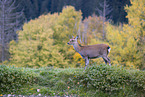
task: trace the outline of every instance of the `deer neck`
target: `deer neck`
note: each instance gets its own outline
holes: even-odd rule
[[[79,52],[80,52],[81,48],[80,44],[77,42],[76,42],[73,46],[76,51]]]

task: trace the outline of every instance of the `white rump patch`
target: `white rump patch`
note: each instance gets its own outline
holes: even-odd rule
[[[111,48],[110,49],[109,47],[108,52],[110,52]]]

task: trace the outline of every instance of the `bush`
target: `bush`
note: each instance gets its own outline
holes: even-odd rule
[[[92,89],[104,92],[104,93],[113,94],[117,94],[117,95],[121,93],[121,96],[123,93],[124,97],[126,95],[132,95],[132,92],[134,95],[132,96],[139,95],[143,95],[141,94],[145,93],[145,73],[144,71],[134,70],[130,70],[120,67],[114,66],[110,66],[112,67],[105,65],[101,65],[97,66],[93,66],[87,69],[84,74],[83,76],[79,76],[76,78],[80,79],[81,78],[80,82],[84,87],[87,90]]]
[[[0,94],[3,93],[12,93],[12,91],[18,91],[20,88],[25,86],[34,84],[38,79],[38,76],[32,72],[27,70],[27,69],[20,68],[10,67],[2,65],[0,65],[0,88],[1,86],[0,90]]]
[[[88,67],[84,72],[82,68],[69,68],[65,69],[55,68],[44,68],[34,69],[9,67],[5,66],[1,65],[3,66],[0,66],[0,74],[3,76],[0,76],[0,86],[5,85],[5,87],[2,87],[0,94],[3,92],[7,93],[11,93],[12,89],[14,89],[18,91],[18,88],[22,87],[21,92],[15,92],[14,93],[27,95],[31,94],[35,94],[36,95],[40,93],[44,96],[49,95],[54,96],[58,95],[62,96],[66,95],[69,96],[80,96],[99,97],[101,96],[110,97],[135,96],[144,97],[145,95],[145,71],[143,71],[132,69],[126,69],[122,67],[115,66],[101,65],[96,65]],[[32,86],[28,88],[24,87],[28,85]],[[35,91],[40,88],[40,92]],[[14,74],[15,78],[13,81],[13,76]]]
[[[39,85],[44,86],[46,86],[50,88],[54,91],[57,91],[57,93],[61,93],[60,92],[65,94],[68,93],[68,95],[72,95],[89,96],[133,96],[144,96],[145,88],[145,72],[133,69],[128,69],[121,67],[116,66],[100,65],[91,66],[89,67],[83,72],[83,68],[73,69],[74,68],[62,69],[53,69],[55,68],[47,69],[43,69],[40,73],[41,81],[40,79]]]
[[[64,81],[60,80],[59,82],[58,80],[55,86],[55,89],[61,91],[63,91],[67,89],[67,85]]]

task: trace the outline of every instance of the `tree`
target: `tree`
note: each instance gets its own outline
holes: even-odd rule
[[[104,0],[16,0],[16,2],[19,1],[23,1],[23,3],[24,4],[20,5],[24,7],[24,13],[26,16],[26,17],[28,20],[36,18],[43,14],[49,13],[50,11],[50,13],[61,12],[64,6],[68,6],[69,5],[74,6],[77,11],[80,10],[81,10],[83,14],[82,15],[84,20],[87,17],[91,16],[92,14],[96,13],[96,6],[101,6],[98,4]],[[130,4],[130,0],[106,0],[108,1],[107,5],[108,3],[112,9],[113,7],[113,10],[111,14],[112,18],[112,19],[115,24],[119,22],[123,23],[123,22],[127,23],[128,22],[125,16],[127,15],[127,14],[124,9],[124,7],[126,4]],[[108,16],[110,16],[109,14]],[[100,10],[100,7],[99,8]]]
[[[35,68],[47,66],[60,67],[68,67],[67,60],[64,60],[64,56],[58,51],[59,47],[58,47],[54,45],[53,46],[54,42],[52,35],[53,35],[52,25],[54,25],[56,20],[57,20],[58,15],[56,14],[52,14],[54,15],[47,14],[49,15],[44,15],[39,17],[38,19],[32,20],[28,23],[25,23],[23,27],[23,30],[19,31],[19,40],[18,42],[12,41],[11,41],[9,50],[11,54],[11,56],[10,61],[12,65],[15,65],[19,67],[21,66],[24,67],[33,67]]]
[[[16,0],[0,0],[0,28],[1,28],[0,32],[1,40],[0,39],[1,43],[1,48],[2,46],[1,50],[3,51],[1,51],[2,59],[1,57],[2,62],[5,60],[7,55],[5,54],[9,52],[5,50],[9,49],[7,47],[7,43],[8,43],[12,40],[16,40],[17,38],[16,30],[17,32],[18,28],[19,30],[23,20],[21,18],[23,17],[23,13],[22,11],[18,12],[16,12],[16,9],[20,8],[19,7],[19,5],[14,5],[16,4],[15,1]]]
[[[10,44],[10,51],[9,49],[11,56],[10,61],[12,65],[27,67],[36,67],[34,68],[40,67],[49,66],[65,68],[66,67],[75,67],[73,56],[75,53],[75,51],[71,48],[73,47],[68,46],[67,43],[72,35],[74,35],[76,36],[79,24],[79,20],[81,19],[81,12],[79,11],[75,11],[74,7],[70,6],[66,6],[68,7],[64,7],[64,8],[60,14],[58,16],[58,13],[54,14],[49,14],[40,16],[38,19],[32,20],[28,23],[25,23],[23,27],[23,30],[19,31],[19,40],[18,42],[12,41]],[[76,27],[74,27],[75,25],[76,23]]]
[[[66,45],[66,44],[72,36],[72,35],[75,36],[77,35],[77,30],[78,32],[79,26],[81,21],[80,21],[82,18],[81,13],[82,15],[81,11],[76,11],[74,7],[70,6],[65,6],[62,11],[59,15],[59,16],[55,24],[53,30],[54,30],[53,37],[55,46],[56,45],[58,45],[59,52],[61,52],[64,56],[66,59],[67,61],[67,58],[70,59],[69,62],[71,64],[73,64],[73,56],[75,52],[74,52],[72,47]]]
[[[54,32],[53,37],[57,45],[58,44],[64,44],[62,45],[66,44],[67,40],[68,42],[69,37],[73,36],[71,35],[76,35],[77,33],[78,28],[80,21],[80,19],[82,19],[81,13],[82,14],[80,11],[76,11],[74,7],[70,6],[65,6],[60,14],[58,18],[55,26],[54,27]]]
[[[105,0],[104,1],[103,3],[99,3],[100,7],[100,9],[97,7],[96,9],[99,14],[99,16],[103,17],[102,18],[103,24],[103,39],[105,39],[105,24],[106,18],[109,19],[111,19],[111,16],[108,16],[112,11],[114,9],[110,8],[110,7],[107,1]]]
[[[131,0],[131,2],[132,6],[126,6],[125,8],[127,12],[128,15],[127,15],[129,22],[129,24],[123,24],[123,26],[116,27],[111,25],[108,25],[106,31],[107,29],[107,39],[111,46],[113,50],[111,52],[111,58],[114,60],[112,61],[115,65],[116,64],[120,63],[119,64],[131,67],[132,66],[136,68],[143,69],[145,68],[145,49],[144,51],[145,45],[145,20],[144,22],[145,16],[145,9],[144,4],[145,6],[145,1],[143,0],[137,1],[139,0]]]
[[[133,37],[137,42],[137,48],[136,48],[138,53],[138,57],[139,61],[137,62],[136,63],[137,67],[138,65],[140,69],[144,67],[145,69],[145,44],[144,46],[145,42],[145,0],[131,0],[131,2],[132,6],[126,6],[126,8],[125,8],[127,12],[128,15],[127,16],[129,20],[129,23],[130,27],[134,29],[132,32],[133,36]]]

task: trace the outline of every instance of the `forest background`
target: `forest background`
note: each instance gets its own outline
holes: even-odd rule
[[[145,69],[145,13],[144,0],[102,0],[52,0],[0,0],[0,40],[1,50],[0,48],[1,62],[4,64],[9,64],[14,65],[20,67],[35,67],[35,68],[48,66],[60,68],[75,67],[84,67],[84,61],[78,53],[76,53],[72,47],[65,44],[68,42],[72,35],[79,35],[79,42],[83,45],[102,43],[108,44],[111,48],[111,52],[109,55],[113,65],[122,65],[127,67],[131,67],[141,69]],[[98,64],[103,63],[103,59],[97,59],[90,62]]]
[[[80,97],[78,96],[87,97],[123,97],[121,96],[130,97],[145,97],[145,26],[145,0],[0,0],[0,75],[0,96],[19,96],[23,95],[36,96],[55,96]],[[101,58],[90,60],[90,64],[84,72],[85,61],[74,49],[74,48],[66,43],[73,37],[79,35],[79,43],[82,45],[89,45],[103,43],[107,44],[111,47],[111,51],[109,54],[112,66],[106,65]]]

